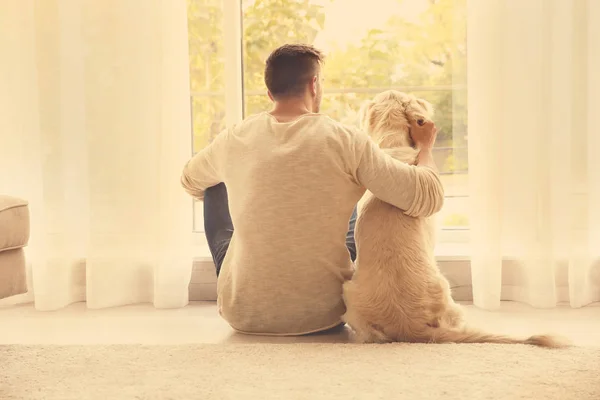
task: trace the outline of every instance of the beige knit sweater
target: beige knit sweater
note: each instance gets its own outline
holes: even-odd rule
[[[201,200],[204,190],[221,182],[227,186],[234,233],[218,279],[218,304],[220,313],[234,329],[247,333],[281,335],[305,334],[330,328],[338,325],[345,310],[341,295],[343,282],[352,277],[353,267],[344,241],[353,208],[367,189],[379,198],[404,210],[410,216],[428,216],[440,210],[444,199],[442,186],[437,174],[431,169],[404,164],[385,154],[363,132],[336,122],[321,114],[307,114],[291,122],[281,123],[266,112],[251,117],[218,135],[213,142],[189,161],[183,171],[182,184],[188,193]]]

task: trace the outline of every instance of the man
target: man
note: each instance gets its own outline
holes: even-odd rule
[[[377,147],[363,131],[337,123],[319,112],[322,94],[321,53],[311,46],[285,45],[275,50],[266,61],[265,81],[270,99],[274,102],[273,110],[249,117],[237,125],[220,133],[208,146],[189,161],[183,171],[182,184],[189,194],[204,201],[205,231],[217,271],[219,312],[235,330],[243,333],[277,335],[302,335],[340,326],[345,307],[342,298],[342,284],[353,275],[355,205],[367,189],[381,199],[404,210],[410,216],[430,216],[441,209],[443,202],[443,189],[437,173],[431,152],[436,136],[434,124],[411,127],[411,134],[420,151],[418,166],[411,166],[392,159]]]

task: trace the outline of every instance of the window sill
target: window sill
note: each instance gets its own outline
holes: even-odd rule
[[[466,261],[470,260],[469,249],[467,243],[459,243],[444,242],[436,244],[434,252],[437,261]]]
[[[445,262],[452,261],[467,261],[470,259],[467,244],[463,243],[437,243],[434,253],[437,261]],[[212,262],[212,257],[206,244],[196,244],[193,248],[193,253],[194,255],[193,260],[196,262]]]

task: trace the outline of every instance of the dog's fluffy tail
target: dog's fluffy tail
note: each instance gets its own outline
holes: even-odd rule
[[[560,348],[567,347],[571,344],[565,339],[550,335],[535,335],[525,339],[519,339],[501,335],[491,334],[472,328],[467,328],[452,330],[446,330],[442,328],[435,328],[430,331],[429,341],[435,343],[485,343],[508,344],[525,344],[548,348]]]

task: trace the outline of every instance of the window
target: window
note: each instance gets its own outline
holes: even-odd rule
[[[437,145],[434,152],[446,190],[447,199],[439,220],[443,227],[442,242],[465,242],[468,231],[467,197],[468,193],[466,58],[466,0],[370,0],[367,5],[363,0],[188,0],[190,13],[189,17],[194,139],[194,150],[200,149],[224,126],[227,114],[234,120],[268,109],[270,105],[263,79],[264,62],[271,51],[282,44],[292,42],[312,43],[326,52],[325,75],[325,91],[321,111],[344,123],[356,124],[359,106],[378,92],[392,88],[413,93],[431,102],[436,109],[436,120],[439,130]],[[230,66],[226,79],[224,58],[231,64],[231,55],[240,56],[235,66]],[[237,87],[225,88],[227,82],[238,79],[242,76]],[[194,228],[201,231],[201,215],[198,211]],[[239,97],[230,92],[235,90]]]
[[[192,122],[192,144],[193,153],[197,152],[207,145],[225,126],[225,105],[224,84],[225,66],[223,31],[223,7],[222,0],[189,0],[187,4],[188,12],[188,27],[190,70],[190,79]],[[203,232],[203,226],[202,203],[194,201],[194,223],[193,228],[195,232]]]

